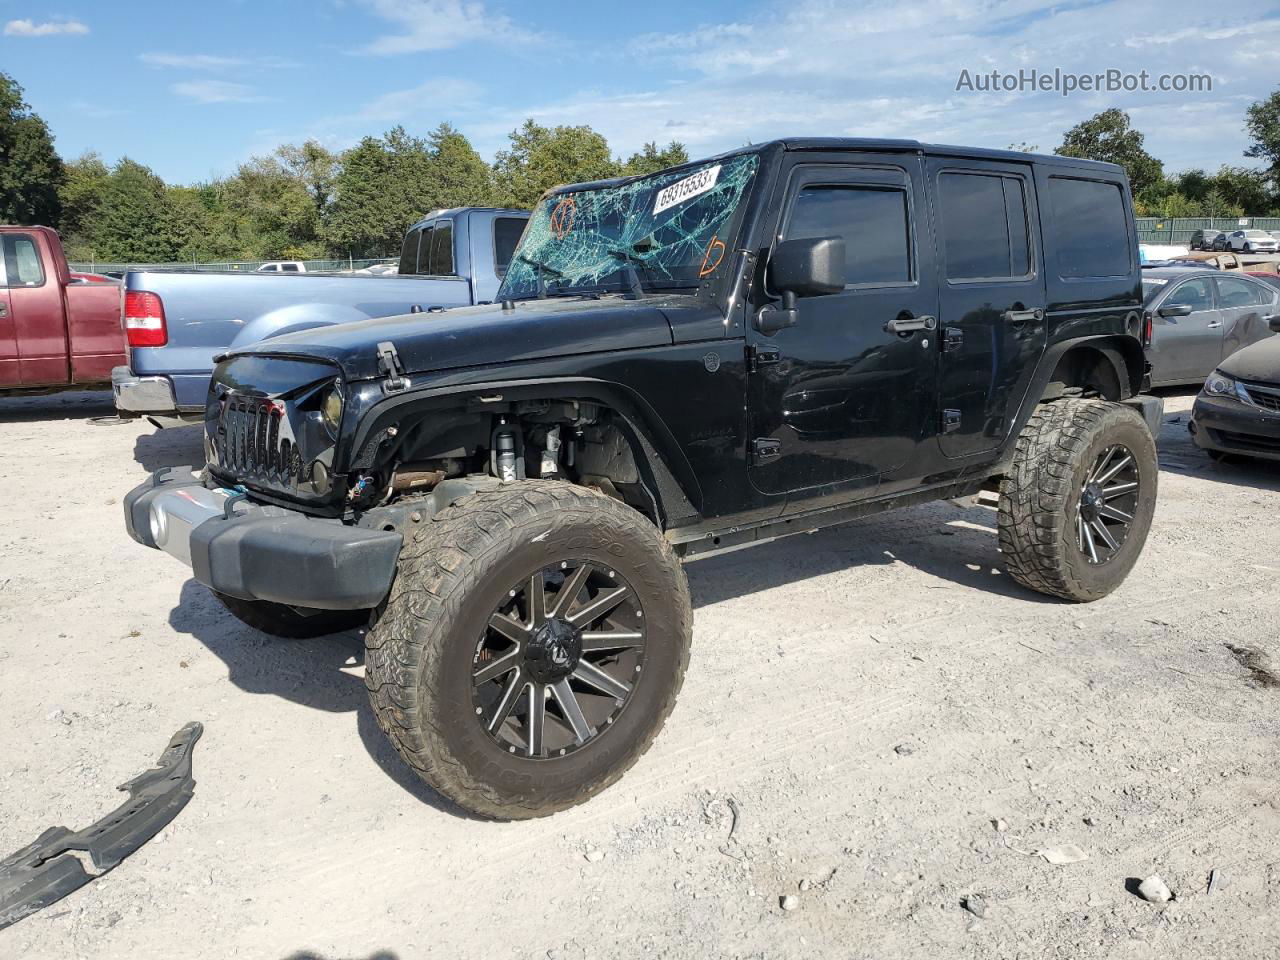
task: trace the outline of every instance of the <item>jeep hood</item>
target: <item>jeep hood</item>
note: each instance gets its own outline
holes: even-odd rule
[[[1236,352],[1220,363],[1218,368],[1223,373],[1236,379],[1267,384],[1280,384],[1280,333],[1255,343]]]
[[[668,345],[674,341],[671,325],[659,304],[668,305],[670,300],[629,301],[612,296],[596,300],[553,298],[515,302],[514,309],[505,310],[498,304],[405,315],[313,328],[274,338],[226,353],[230,357],[248,354],[316,358],[337,364],[349,381],[380,377],[377,344],[392,341],[406,375],[550,357]]]

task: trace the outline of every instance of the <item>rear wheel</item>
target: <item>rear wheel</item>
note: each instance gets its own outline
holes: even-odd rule
[[[669,545],[652,524],[633,509],[599,493],[562,482],[526,480],[497,491],[477,493],[440,512],[403,546],[393,587],[366,637],[366,683],[378,722],[406,762],[436,791],[476,815],[500,819],[521,819],[546,815],[582,802],[618,779],[649,747],[673,706],[690,655],[691,609],[684,574]]]
[[[260,631],[277,637],[295,639],[308,639],[358,628],[367,624],[370,610],[310,610],[304,612],[286,605],[266,601],[242,599],[215,592],[214,596],[240,621]]]
[[[1100,400],[1068,399],[1039,406],[1018,440],[1014,460],[1001,485],[998,522],[1000,546],[1009,573],[1022,584],[1040,592],[1079,602],[1097,600],[1117,588],[1132,568],[1146,540],[1156,500],[1158,467],[1154,442],[1142,417],[1129,407]]]

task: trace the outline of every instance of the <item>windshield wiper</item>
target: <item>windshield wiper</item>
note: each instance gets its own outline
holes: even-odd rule
[[[516,259],[531,266],[535,269],[537,282],[537,297],[544,300],[547,296],[546,285],[544,279],[544,273],[559,279],[564,279],[564,273],[542,262],[529,257],[523,254],[518,254]]]
[[[611,249],[607,251],[608,255],[626,264],[625,270],[628,280],[628,299],[639,299],[643,296],[644,291],[636,265],[648,267],[647,261],[625,250]]]

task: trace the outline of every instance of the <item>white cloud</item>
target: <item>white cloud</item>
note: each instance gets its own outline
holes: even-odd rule
[[[200,103],[247,102],[258,102],[266,99],[254,93],[254,88],[244,84],[218,80],[181,81],[171,87],[172,92]]]
[[[399,27],[400,32],[380,36],[362,48],[361,52],[383,55],[413,53],[445,50],[475,41],[513,43],[524,43],[538,39],[540,35],[517,25],[506,15],[490,12],[479,0],[364,0],[377,16]]]
[[[250,67],[289,68],[299,66],[296,62],[277,57],[234,57],[206,54],[189,54],[158,52],[147,52],[139,55],[139,60],[150,66],[162,68],[174,68],[194,70],[217,71]]]
[[[5,36],[17,36],[36,37],[56,35],[84,35],[90,33],[89,27],[80,21],[73,19],[59,19],[38,23],[28,18],[11,20],[6,23],[3,31]]]

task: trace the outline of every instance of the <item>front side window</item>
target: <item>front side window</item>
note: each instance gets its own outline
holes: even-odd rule
[[[588,292],[626,292],[637,282],[642,290],[692,294],[729,265],[743,202],[760,162],[757,154],[745,154],[694,167],[661,172],[613,186],[546,195],[536,204],[498,292],[499,299]]]
[[[31,236],[22,234],[4,235],[3,249],[7,283],[9,287],[32,286],[41,286],[44,282],[44,275],[35,241]]]
[[[912,263],[906,191],[900,188],[842,185],[805,185],[796,196],[783,231],[783,240],[838,236],[844,239],[846,252],[845,281],[847,285],[864,285],[906,283],[912,281]]]
[[[1116,183],[1054,176],[1048,179],[1048,193],[1053,216],[1053,244],[1056,249],[1060,278],[1069,279],[1125,277],[1132,272],[1134,251],[1130,247],[1129,222],[1120,185]]]
[[[1005,279],[1030,275],[1031,257],[1023,180],[1018,177],[983,173],[945,172],[938,177],[940,218],[947,280]]]
[[[1191,307],[1193,312],[1208,310],[1213,307],[1213,294],[1210,284],[1210,279],[1206,277],[1201,277],[1185,281],[1173,290],[1164,302],[1163,306],[1176,306],[1187,305]]]

